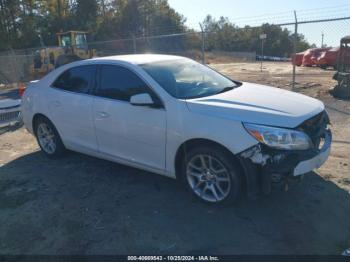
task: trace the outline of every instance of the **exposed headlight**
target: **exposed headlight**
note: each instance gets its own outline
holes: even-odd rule
[[[313,144],[311,140],[308,135],[303,132],[297,131],[296,130],[279,128],[253,124],[244,123],[244,126],[249,133],[257,140],[262,143],[270,147],[278,149],[289,150],[306,150],[312,148]]]

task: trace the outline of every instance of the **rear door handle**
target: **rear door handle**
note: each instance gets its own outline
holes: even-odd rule
[[[101,118],[108,118],[109,116],[109,114],[105,112],[98,112],[98,116]]]

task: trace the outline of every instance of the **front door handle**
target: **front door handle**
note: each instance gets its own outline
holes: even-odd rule
[[[109,116],[109,114],[105,112],[98,112],[98,116],[101,118],[108,118]]]

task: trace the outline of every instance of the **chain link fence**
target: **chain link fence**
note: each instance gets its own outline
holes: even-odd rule
[[[7,85],[23,81],[31,80],[30,73],[30,67],[33,62],[34,58],[34,50],[10,50],[8,51],[0,52],[0,85]]]
[[[106,41],[93,42],[89,43],[89,49],[94,50],[94,56],[105,56],[142,53],[170,54],[184,56],[213,66],[223,64],[235,66],[248,64],[252,66],[247,73],[269,74],[277,78],[282,76],[288,79],[291,89],[298,88],[299,78],[304,78],[306,74],[312,76],[316,71],[305,71],[304,67],[292,66],[291,59],[294,54],[303,50],[299,40],[300,34],[304,35],[305,39],[312,43],[314,48],[333,48],[339,46],[340,38],[349,34],[350,17],[335,17],[310,20],[300,19],[296,15],[289,18],[291,22],[274,24],[275,28],[280,28],[286,36],[282,39],[275,39],[274,32],[271,28],[264,26],[243,26],[234,31],[216,30],[198,31],[192,30],[176,34],[136,37]],[[21,82],[26,82],[42,77],[33,73],[33,68],[40,54],[42,59],[41,63],[49,65],[47,71],[53,70],[55,65],[47,50],[54,47],[40,47],[31,49],[11,50],[0,52],[0,86],[15,86]],[[279,48],[274,48],[273,44],[268,44],[271,40],[279,44]],[[250,80],[246,77],[238,80]]]

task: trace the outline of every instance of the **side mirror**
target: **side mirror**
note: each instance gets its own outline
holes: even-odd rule
[[[150,95],[146,93],[141,93],[143,94],[138,94],[130,97],[130,104],[131,104],[135,106],[153,106],[154,104],[154,102]]]

